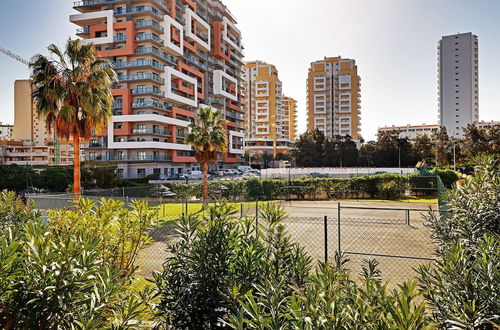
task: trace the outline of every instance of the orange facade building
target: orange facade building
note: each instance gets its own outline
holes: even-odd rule
[[[326,57],[322,60],[311,63],[308,75],[307,86],[308,130],[313,130],[317,129],[323,132],[327,138],[332,138],[338,136],[350,136],[355,140],[360,140],[360,135],[361,119],[360,90],[361,80],[358,75],[357,68],[355,61],[351,59],[344,59],[340,57]]]
[[[245,63],[244,81],[245,93],[243,100],[245,111],[245,123],[246,127],[245,146],[246,152],[255,155],[257,158],[264,153],[271,154],[275,159],[280,154],[288,154],[292,146],[295,139],[296,105],[296,101],[283,95],[282,87],[282,83],[279,78],[278,71],[275,66],[261,61],[254,61]]]
[[[207,105],[222,110],[227,121],[228,152],[220,155],[218,166],[234,167],[242,162],[244,153],[243,140],[244,135],[243,112],[240,102],[242,88],[241,84],[242,54],[241,34],[232,15],[220,0],[86,0],[74,2],[74,7],[79,13],[71,16],[70,21],[80,26],[76,33],[88,42],[94,43],[101,55],[111,59],[119,80],[111,90],[115,98],[112,117],[106,130],[96,134],[85,148],[85,159],[117,162],[119,170],[124,177],[139,177],[151,174],[168,175],[198,168],[192,148],[184,143],[189,124],[193,122],[199,105]]]

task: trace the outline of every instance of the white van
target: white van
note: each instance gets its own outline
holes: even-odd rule
[[[243,173],[252,171],[252,168],[249,166],[238,166],[237,169],[238,171],[243,172]]]
[[[203,179],[203,173],[202,171],[192,170],[188,170],[185,176],[190,180],[196,180]]]

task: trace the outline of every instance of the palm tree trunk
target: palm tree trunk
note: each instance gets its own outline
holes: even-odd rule
[[[204,161],[203,166],[203,198],[205,203],[208,202],[208,161]]]
[[[73,175],[74,177],[73,190],[75,197],[75,198],[79,198],[81,190],[80,181],[80,137],[78,133],[74,134],[73,135],[74,159],[74,171]]]

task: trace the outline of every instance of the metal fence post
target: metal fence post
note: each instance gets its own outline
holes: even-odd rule
[[[410,211],[408,208],[406,211],[406,221],[407,225],[410,225]]]
[[[325,264],[328,260],[328,218],[325,214],[324,219],[324,252]]]
[[[338,252],[340,256],[341,250],[341,223],[340,225],[341,217],[341,209],[340,202],[338,202],[338,215],[337,219],[338,239]]]
[[[260,236],[259,235],[259,224],[258,222],[259,218],[258,207],[259,209],[258,200],[256,200],[256,214],[255,218],[256,226],[256,237]]]
[[[243,203],[240,203],[240,218],[243,218]]]

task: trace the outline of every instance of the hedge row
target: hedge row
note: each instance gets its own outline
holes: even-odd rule
[[[414,194],[424,195],[436,193],[437,185],[434,177],[414,175],[408,176],[395,174],[383,174],[379,175],[364,176],[351,178],[315,178],[284,180],[253,178],[243,181],[209,182],[209,193],[212,198],[225,198],[231,200],[251,199],[270,200],[282,197],[289,197],[297,199],[318,199],[357,198],[382,198],[387,199],[400,197],[404,195],[406,191],[410,191]],[[167,183],[166,185],[181,198],[193,196],[200,197],[202,192],[202,183],[181,184],[177,183]],[[454,172],[446,170],[439,173],[445,186],[451,186],[458,178]]]

